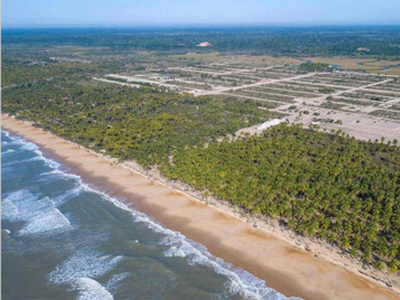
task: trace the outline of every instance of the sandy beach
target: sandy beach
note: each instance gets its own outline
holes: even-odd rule
[[[400,295],[381,284],[360,276],[322,258],[315,258],[313,253],[299,249],[260,228],[255,228],[250,224],[212,205],[207,205],[191,196],[137,172],[127,164],[118,164],[116,161],[94,153],[79,146],[10,117],[2,114],[2,128],[21,136],[37,144],[48,154],[68,167],[70,172],[80,175],[85,182],[119,199],[129,206],[145,213],[168,228],[176,230],[207,247],[212,254],[248,271],[266,281],[266,285],[288,296],[296,296],[306,299],[400,299]]]

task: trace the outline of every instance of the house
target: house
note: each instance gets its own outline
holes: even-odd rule
[[[204,42],[202,42],[197,45],[199,47],[208,47],[212,45],[208,42],[206,41]]]
[[[164,81],[168,81],[172,80],[170,76],[160,76],[160,80]]]

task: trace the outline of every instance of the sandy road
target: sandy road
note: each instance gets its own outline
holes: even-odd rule
[[[250,96],[240,95],[228,93],[221,93],[220,95],[232,96],[233,97],[241,98],[255,100],[266,102],[276,103],[282,105],[287,104],[287,102],[278,101],[276,100],[270,100],[263,98],[259,98]],[[293,103],[290,104],[293,105]]]
[[[140,86],[141,85],[128,83],[115,81],[114,80],[110,80],[102,78],[92,77],[92,79],[98,81],[108,83],[116,83],[122,85],[136,88],[140,88]]]
[[[180,86],[175,85],[162,82],[155,81],[147,79],[141,77],[129,76],[114,74],[109,74],[105,76],[108,77],[112,77],[127,80],[129,84],[129,82],[137,82],[144,83],[155,84],[160,86],[167,87],[172,89],[176,89],[180,87]],[[117,81],[113,81],[112,79],[107,81],[110,82],[119,84],[121,83]]]
[[[335,98],[345,93],[350,93],[358,91],[368,91],[367,88],[386,83],[391,81],[394,79],[389,79],[382,81],[356,87],[349,88],[349,86],[346,90],[342,90],[334,93],[329,94],[325,94],[319,97],[315,98],[307,99],[308,102],[315,104],[320,104],[326,100],[326,98],[331,96]]]
[[[351,93],[357,91],[362,91],[370,87],[371,87],[382,84],[392,81],[394,79],[385,79],[387,80],[376,82],[377,83],[373,83],[365,85],[364,85],[357,87],[351,88],[347,90],[338,92],[337,93],[329,94],[334,97],[339,96],[344,93]]]
[[[188,67],[172,67],[167,69],[168,70],[175,70],[185,72],[199,73],[212,75],[216,76],[220,76],[236,74],[248,73],[253,71],[253,69],[239,69],[230,71],[222,72],[217,72],[202,70],[200,70]],[[257,68],[255,69],[266,71],[274,68],[278,66],[270,66],[272,67]]]
[[[326,73],[309,73],[307,74],[299,75],[291,77],[285,78],[273,79],[269,79],[263,80],[255,83],[234,87],[221,87],[218,89],[210,91],[196,91],[193,93],[197,96],[204,95],[212,95],[225,93],[248,88],[261,86],[263,85],[277,83],[290,81],[313,76],[319,74],[328,74]]]

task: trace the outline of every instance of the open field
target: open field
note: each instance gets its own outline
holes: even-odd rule
[[[373,73],[378,73],[390,75],[400,75],[400,61],[398,60],[392,61],[390,60],[362,58],[346,57],[335,57],[331,58],[323,57],[310,57],[304,59],[311,61],[315,63],[327,63],[327,64],[339,66],[343,69],[354,71],[361,71]]]
[[[182,65],[137,72],[130,71],[119,74],[109,74],[105,76],[107,82],[119,84],[154,85],[163,87],[183,93],[190,93],[196,96],[205,95],[221,95],[234,96],[238,99],[252,99],[275,111],[286,114],[289,122],[300,123],[306,126],[317,126],[323,129],[329,130],[333,129],[342,130],[359,139],[372,140],[384,138],[388,140],[400,139],[400,120],[399,116],[400,98],[400,77],[390,75],[340,71],[299,73],[299,60],[295,63],[287,63],[294,60],[282,58],[278,59],[261,57],[254,58],[222,57],[215,53],[207,54],[188,54],[179,57],[193,59],[192,64],[180,63]],[[354,58],[338,58],[338,61],[348,68],[359,65],[354,62]],[[364,61],[365,65],[381,66],[388,62],[370,60]],[[260,61],[265,63],[256,67],[251,63]]]

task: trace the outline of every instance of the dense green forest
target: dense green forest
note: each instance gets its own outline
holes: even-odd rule
[[[117,85],[100,83],[83,77],[73,77],[66,79],[57,79],[50,81],[39,81],[34,84],[12,87],[3,90],[2,112],[16,114],[21,118],[36,121],[40,126],[57,134],[98,151],[104,149],[111,155],[123,159],[135,159],[146,167],[164,162],[172,150],[181,149],[188,145],[201,145],[228,134],[232,134],[240,128],[262,122],[279,114],[259,110],[256,101],[240,101],[227,97],[195,97],[187,94],[183,95],[152,88],[133,89]]]
[[[303,129],[299,126],[288,126],[283,124],[266,130],[263,137],[254,136],[232,142],[227,139],[220,143],[211,143],[206,149],[198,148],[191,148],[178,152],[174,155],[173,164],[165,164],[162,171],[168,178],[181,180],[195,188],[244,208],[254,214],[261,214],[280,219],[290,228],[303,235],[320,237],[347,250],[356,257],[361,257],[381,270],[386,262],[390,272],[396,272],[399,265],[400,223],[400,147],[380,142],[362,142],[338,132],[331,134]]]
[[[25,84],[27,85],[46,80],[52,80],[59,77],[65,77],[80,74],[96,74],[116,72],[121,69],[119,67],[113,64],[89,64],[65,62],[63,63],[53,63],[55,62],[44,65],[6,65],[2,67],[2,86],[7,86],[15,84]]]
[[[155,51],[165,53],[186,53],[190,51],[204,52],[217,51],[225,55],[234,54],[287,56],[318,56],[351,55],[389,57],[400,57],[400,49],[399,44],[400,34],[397,26],[352,26],[348,27],[306,27],[302,28],[268,27],[218,28],[124,28],[104,29],[98,28],[76,29],[9,29],[3,31],[2,42],[6,48],[10,45],[26,45],[30,47],[74,46],[89,47],[93,48],[86,55],[100,54],[127,53],[136,50]],[[202,41],[209,41],[212,47],[202,49],[195,46]],[[359,48],[369,49],[360,52]]]

